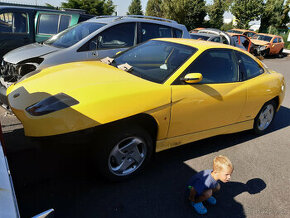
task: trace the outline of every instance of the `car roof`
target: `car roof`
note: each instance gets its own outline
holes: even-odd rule
[[[280,36],[271,34],[261,33],[257,33],[257,35],[263,35],[273,37],[282,37]]]
[[[171,26],[182,25],[173,20],[162,18],[150,16],[135,15],[117,16],[112,16],[108,15],[110,16],[97,16],[86,21],[89,22],[95,22],[107,24],[117,22],[132,22],[141,21],[146,22],[157,23]]]
[[[254,32],[255,34],[255,31],[243,29],[237,29],[235,28],[230,30],[235,30],[245,32]]]
[[[203,33],[190,33],[190,35],[202,36],[211,37],[217,37],[218,35],[217,34]]]
[[[59,10],[53,9],[42,7],[38,7],[22,6],[18,6],[4,5],[0,5],[0,9],[17,9],[22,10],[20,9],[31,11],[39,11],[56,12],[60,13],[75,14],[82,14],[87,15],[89,14],[85,14],[77,11],[71,10]]]
[[[201,40],[188,39],[182,38],[157,38],[151,40],[155,40],[171,42],[179,44],[182,44],[187,46],[194,47],[201,50],[205,50],[211,48],[228,48],[240,51],[240,49],[236,47],[229,45],[221,43]]]

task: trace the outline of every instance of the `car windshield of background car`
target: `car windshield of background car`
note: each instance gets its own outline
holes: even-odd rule
[[[258,34],[254,36],[253,39],[256,39],[269,42],[271,41],[272,37],[263,35],[258,35]]]
[[[90,34],[102,27],[106,25],[104,24],[92,22],[84,22],[86,23],[81,23],[65,30],[45,41],[44,44],[46,44],[61,48],[67,48],[75,44]]]
[[[128,72],[132,74],[147,80],[158,83],[164,83],[173,73],[177,69],[189,58],[198,50],[193,47],[188,46],[175,43],[155,40],[151,40],[153,41],[148,41],[125,52],[119,55],[115,56],[114,62],[114,66],[118,66],[126,63],[133,67]]]

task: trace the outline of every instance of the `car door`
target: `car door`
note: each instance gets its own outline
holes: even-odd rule
[[[241,52],[235,51],[237,57],[240,64],[240,70],[243,75],[243,79],[245,83],[247,91],[247,99],[246,103],[241,115],[241,119],[254,119],[257,114],[262,107],[264,103],[269,99],[268,95],[271,94],[271,89],[267,89],[268,85],[266,80],[262,79],[264,70],[256,61],[249,56]]]
[[[52,36],[64,30],[69,27],[72,19],[72,16],[68,14],[63,14],[54,12],[40,11],[36,13],[36,22],[35,26],[36,32],[36,40],[37,42],[41,42],[46,40]]]
[[[136,22],[130,22],[126,23],[123,23],[112,26],[106,29],[94,37],[82,46],[77,52],[82,52],[82,56],[86,56],[88,60],[92,60],[99,59],[104,57],[108,57],[114,56],[117,52],[125,50],[135,45],[137,40],[136,37]]]
[[[241,112],[246,100],[246,90],[239,74],[238,65],[234,54],[231,49],[209,49],[201,54],[182,74],[172,85],[172,103],[171,120],[168,137],[173,137],[196,132],[212,129],[232,124],[240,121]],[[200,83],[189,85],[191,84],[182,83],[180,79],[189,73],[200,73],[204,76]]]
[[[280,37],[278,37],[278,45],[279,47],[278,52],[280,52],[280,50],[284,48],[284,43],[282,38]]]
[[[33,23],[33,13],[28,11],[10,8],[6,8],[0,11],[0,58],[7,53],[7,52],[19,47],[30,43],[34,41],[34,32],[29,28]]]
[[[271,54],[275,54],[279,53],[280,47],[278,41],[278,37],[275,37],[272,42],[272,45]]]

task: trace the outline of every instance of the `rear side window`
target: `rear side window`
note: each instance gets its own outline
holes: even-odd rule
[[[282,38],[278,38],[278,42],[281,43],[282,41],[283,43]]]
[[[105,30],[97,36],[97,45],[99,49],[104,49],[123,48],[130,47],[134,45],[135,37],[135,28],[136,24],[134,23],[124,23],[122,24],[116,25],[112,27]]]
[[[26,13],[20,13],[17,12],[13,13],[4,13],[0,14],[0,32],[3,33],[27,33],[28,31],[27,25],[28,21],[28,17]]]
[[[201,73],[203,77],[202,81],[200,83],[204,84],[215,83],[222,83],[235,82],[239,81],[238,71],[238,67],[232,50],[222,49],[211,49],[206,51],[197,58],[186,70],[184,75],[188,73]]]
[[[65,15],[61,15],[60,21],[59,28],[58,32],[60,32],[68,28],[69,24],[70,24],[71,16]]]
[[[173,28],[174,36],[176,38],[182,38],[182,31],[178,29]]]
[[[221,42],[220,37],[216,37],[211,40],[214,42],[220,42],[220,40]]]
[[[40,14],[39,16],[38,29],[38,33],[41,34],[56,34],[58,31],[58,25],[59,15],[57,14]]]
[[[228,40],[223,36],[222,37],[222,43],[225,44],[229,44]]]
[[[264,73],[264,71],[263,69],[257,62],[247,55],[243,54],[244,53],[238,52],[236,50],[237,56],[238,57],[240,64],[240,70],[242,74],[246,80],[249,79],[253,78],[263,73]]]
[[[172,32],[171,27],[166,26],[162,25],[147,23],[141,23],[141,42],[143,42],[153,38],[165,38],[167,37],[172,38]]]

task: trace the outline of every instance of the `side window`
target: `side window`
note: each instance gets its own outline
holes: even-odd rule
[[[59,23],[59,28],[58,32],[60,32],[68,28],[69,24],[70,24],[71,16],[65,15],[61,15],[60,24]]]
[[[185,73],[201,73],[203,77],[201,83],[220,83],[235,82],[239,81],[238,71],[238,67],[236,63],[234,55],[232,50],[222,49],[211,49],[206,51],[202,54],[186,69]]]
[[[222,37],[222,43],[225,44],[229,44],[228,40],[223,36]]]
[[[20,13],[16,12],[18,13],[4,13],[0,14],[0,32],[5,33],[26,33],[28,32],[27,25],[28,21],[28,17],[26,13]]]
[[[215,42],[220,42],[220,40],[221,42],[220,37],[215,37],[215,39],[214,37],[212,41]]]
[[[130,47],[134,45],[135,37],[135,23],[125,23],[117,25],[105,30],[97,36],[97,44],[99,49],[106,49],[121,48]]]
[[[172,36],[172,34],[171,27],[164,26],[162,25],[147,23],[141,23],[141,42],[143,42],[153,38],[164,38],[168,37],[171,38]]]
[[[178,29],[173,28],[174,33],[174,37],[177,38],[182,38],[182,31]]]
[[[236,44],[239,44],[239,36],[232,36],[233,39]]]
[[[273,43],[278,43],[278,38],[275,38],[273,41]]]
[[[58,25],[59,15],[57,14],[40,14],[38,19],[38,29],[37,33],[42,34],[56,34],[58,31]]]
[[[264,71],[262,67],[253,59],[247,55],[240,52],[237,52],[238,56],[241,61],[242,67],[241,65],[240,69],[245,78],[246,79],[250,79],[255,77],[263,73],[264,73]]]
[[[278,42],[281,43],[282,41],[283,43],[282,38],[278,38]]]
[[[248,50],[249,44],[250,43],[246,37],[242,36],[240,38],[241,43],[246,49],[247,50]]]

